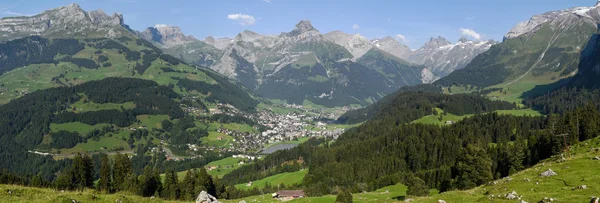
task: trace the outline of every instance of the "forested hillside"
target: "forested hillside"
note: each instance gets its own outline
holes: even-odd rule
[[[500,101],[493,101],[481,96],[474,94],[465,94],[449,95],[437,93],[439,89],[432,85],[421,85],[412,87],[402,88],[397,92],[387,96],[376,103],[365,108],[352,111],[350,111],[339,117],[337,121],[341,123],[357,123],[377,117],[389,117],[393,116],[397,124],[405,123],[413,121],[427,115],[437,115],[436,108],[440,108],[445,112],[457,115],[475,114],[500,110],[513,109],[517,108],[516,104]]]

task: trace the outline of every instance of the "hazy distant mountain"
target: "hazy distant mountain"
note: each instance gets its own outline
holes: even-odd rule
[[[384,95],[393,91],[402,86],[421,83],[421,76],[422,66],[413,65],[396,57],[380,56],[373,54],[361,61],[361,57],[374,48],[369,40],[359,35],[348,36],[344,46],[330,40],[338,38],[331,33],[323,35],[308,21],[300,21],[292,31],[274,35],[263,35],[247,30],[240,33],[234,38],[215,39],[209,36],[203,41],[222,51],[221,57],[210,67],[227,76],[235,79],[246,87],[253,89],[261,95],[267,98],[285,100],[291,103],[301,104],[306,101],[329,106],[355,104],[367,104],[377,100]],[[384,59],[377,63],[376,59]],[[391,63],[383,64],[386,60]]]
[[[465,38],[461,38],[457,43],[453,44],[441,37],[433,38],[419,49],[413,52],[407,60],[413,63],[425,65],[436,77],[442,77],[447,75],[457,69],[460,69],[466,66],[476,56],[488,50],[493,45],[497,43],[492,40],[486,41],[471,41]]]
[[[176,26],[172,26],[163,24],[158,24],[153,27],[147,28],[144,32],[140,32],[140,36],[148,41],[155,42],[160,44],[166,47],[170,47],[190,42],[194,42],[198,40],[192,36],[187,36],[182,33],[180,28]]]
[[[479,41],[481,42],[472,41],[462,38],[455,45],[442,37],[432,38],[419,49],[414,51],[407,46],[392,37],[386,37],[379,39],[369,40],[359,34],[352,35],[339,31],[334,31],[324,35],[325,38],[349,50],[355,59],[359,58],[368,51],[374,48],[384,51],[401,59],[414,64],[424,65],[427,68],[422,70],[421,77],[423,83],[430,83],[442,77],[447,75],[456,69],[460,69],[467,65],[475,56],[488,50],[496,42],[492,41]]]
[[[129,32],[128,28],[123,22],[123,16],[116,13],[110,16],[105,13],[101,10],[91,11],[87,12],[83,10],[76,4],[65,6],[50,10],[45,11],[39,14],[33,16],[13,17],[7,17],[0,19],[0,41],[6,41],[23,37],[36,35],[48,37],[58,37],[62,38],[75,37],[102,37],[113,38],[120,36],[124,33]]]

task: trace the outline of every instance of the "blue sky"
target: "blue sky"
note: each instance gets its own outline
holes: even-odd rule
[[[232,37],[246,29],[263,34],[275,34],[292,30],[297,22],[304,19],[311,20],[313,26],[323,33],[339,30],[349,33],[359,33],[369,38],[389,36],[397,36],[413,49],[418,48],[431,37],[442,36],[453,42],[462,36],[477,37],[484,39],[502,40],[502,36],[512,28],[516,23],[527,20],[535,14],[578,6],[593,6],[596,1],[592,0],[506,0],[500,1],[490,0],[355,0],[186,0],[70,0],[0,0],[0,17],[39,13],[45,10],[77,2],[84,10],[95,10],[100,8],[109,14],[115,12],[123,13],[126,24],[139,31],[156,24],[180,25],[184,33],[193,35],[200,39],[210,36],[221,37]]]

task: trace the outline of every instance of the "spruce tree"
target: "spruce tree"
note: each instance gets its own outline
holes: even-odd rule
[[[180,195],[179,185],[178,178],[174,170],[172,169],[168,169],[165,175],[164,185],[161,196],[166,199],[171,200],[178,199]]]
[[[100,178],[98,185],[98,190],[103,192],[108,193],[112,192],[112,182],[111,169],[111,165],[107,155],[102,153],[101,157],[101,161]]]
[[[133,173],[132,164],[127,154],[117,154],[115,158],[115,163],[113,173],[113,181],[115,190],[119,191],[127,189],[125,184],[127,180]]]
[[[84,176],[83,182],[84,186],[88,188],[93,188],[94,186],[94,177],[95,173],[94,164],[92,158],[87,154],[85,154],[82,159],[82,160],[84,171],[83,178]]]
[[[71,167],[71,171],[74,185],[75,185],[75,189],[82,191],[86,186],[86,174],[85,169],[86,169],[84,161],[82,156],[80,152],[74,157],[73,162]]]
[[[197,176],[195,169],[192,169],[187,171],[186,175],[180,185],[181,191],[181,199],[184,200],[194,200],[194,199],[198,193],[196,193],[196,187],[198,179]]]

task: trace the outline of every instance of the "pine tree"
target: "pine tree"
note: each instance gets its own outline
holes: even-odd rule
[[[492,162],[488,154],[482,149],[472,145],[468,145],[466,149],[462,149],[456,167],[458,172],[457,182],[459,189],[468,189],[488,182],[493,178],[491,170]]]
[[[71,170],[73,170],[71,168],[67,168],[63,170],[62,170],[55,181],[54,182],[54,186],[59,190],[71,190],[75,188],[75,186],[73,180],[73,174]]]
[[[112,191],[112,186],[111,165],[107,155],[102,153],[101,157],[101,161],[100,178],[98,185],[98,190],[107,193],[111,193]]]
[[[141,195],[144,196],[148,197],[153,195],[157,192],[159,192],[162,187],[160,179],[160,177],[157,171],[153,170],[148,166],[144,167],[144,172],[142,176],[140,184],[139,184],[141,192]]]
[[[71,167],[71,171],[74,185],[75,185],[75,189],[82,191],[86,186],[86,169],[84,161],[82,156],[80,152],[74,157],[73,162]]]
[[[196,189],[201,191],[196,191],[197,193],[195,194],[198,194],[203,190],[210,194],[214,196],[216,196],[216,188],[212,179],[212,178],[207,172],[205,168],[199,168],[197,172],[198,179],[197,186],[198,188]]]
[[[83,176],[84,178],[83,183],[85,187],[89,188],[93,188],[94,186],[94,177],[95,173],[94,164],[92,158],[87,154],[86,153],[83,157],[82,161],[84,170],[84,174]]]
[[[113,171],[113,181],[115,190],[119,191],[127,189],[125,184],[127,179],[133,174],[132,164],[127,154],[117,154],[115,158],[115,163]]]
[[[166,199],[171,200],[178,199],[180,195],[179,184],[177,175],[173,169],[168,169],[165,175],[164,186],[161,196]]]
[[[198,179],[197,176],[195,169],[192,169],[187,171],[186,175],[180,185],[181,191],[181,199],[184,200],[194,200],[195,196],[199,193],[196,193],[196,187]]]

